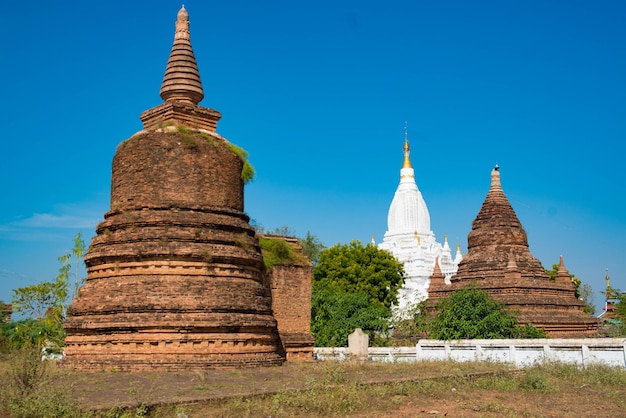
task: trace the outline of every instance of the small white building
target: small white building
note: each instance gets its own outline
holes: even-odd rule
[[[427,298],[430,280],[437,258],[441,270],[447,282],[457,272],[458,266],[462,258],[459,245],[457,245],[455,257],[453,257],[446,236],[443,245],[437,242],[434,234],[430,229],[430,215],[423,197],[416,183],[414,173],[409,156],[410,150],[408,139],[405,135],[403,164],[400,173],[400,181],[390,206],[388,214],[388,229],[384,235],[383,242],[378,245],[380,249],[387,250],[403,263],[406,275],[403,287],[399,291],[397,308],[401,313],[411,306]]]

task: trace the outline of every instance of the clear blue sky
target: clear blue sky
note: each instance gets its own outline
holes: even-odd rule
[[[387,211],[399,180],[405,120],[408,128],[416,179],[431,213],[431,227],[441,243],[445,233],[466,252],[467,235],[489,188],[489,173],[496,162],[500,165],[503,188],[528,234],[531,252],[548,268],[563,255],[568,269],[594,288],[599,309],[606,267],[615,287],[626,289],[626,199],[624,149],[626,134],[626,2],[620,1],[272,1],[184,2],[191,20],[191,38],[206,95],[201,104],[223,113],[217,132],[248,151],[258,176],[245,188],[245,210],[258,224],[270,229],[287,225],[301,237],[309,230],[329,246],[355,240],[380,242],[386,229]],[[159,90],[172,42],[179,1],[110,1],[102,2],[4,2],[0,39],[1,121],[0,300],[10,301],[12,289],[55,277],[58,267],[57,256],[69,251],[73,236],[80,230],[89,242],[109,205],[112,158],[119,143],[141,129],[140,112],[160,104]]]

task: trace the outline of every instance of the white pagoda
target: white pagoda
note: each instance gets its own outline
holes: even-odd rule
[[[417,186],[409,155],[410,150],[408,139],[405,133],[404,152],[404,160],[400,173],[400,182],[393,198],[388,214],[388,228],[379,247],[392,253],[399,261],[403,263],[406,275],[403,287],[399,290],[397,309],[401,315],[406,309],[423,300],[427,299],[430,280],[437,260],[447,283],[456,272],[462,257],[458,244],[454,260],[446,236],[443,245],[437,242],[434,234],[430,229],[430,218],[428,209],[420,191]]]

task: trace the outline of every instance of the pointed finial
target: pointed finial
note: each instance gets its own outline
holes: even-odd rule
[[[407,124],[405,120],[405,139],[403,147],[404,155],[404,159],[402,168],[412,168],[412,166],[409,157],[410,152],[410,148],[408,140],[408,135]]]
[[[491,188],[501,188],[500,178],[499,167],[497,163],[491,173]]]
[[[374,245],[375,245],[375,241],[374,234],[372,234],[371,239],[371,244]]]
[[[167,102],[173,100],[189,102],[197,105],[204,97],[204,94],[197,65],[191,44],[189,26],[189,15],[183,4],[177,15],[176,27],[173,46],[169,58],[160,93],[162,99]]]
[[[555,279],[555,282],[569,283],[573,283],[573,276],[569,274],[564,262],[564,258],[562,254],[561,256],[560,254],[559,265]]]
[[[567,270],[565,266],[564,261],[563,255],[560,255],[559,264],[559,266],[557,272],[559,273],[563,273],[563,272],[567,273]]]

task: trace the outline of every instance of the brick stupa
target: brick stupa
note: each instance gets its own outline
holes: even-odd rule
[[[85,260],[89,277],[73,303],[65,327],[67,333],[64,365],[82,370],[167,370],[281,365],[285,357],[273,311],[269,276],[265,272],[258,240],[243,209],[243,160],[226,140],[215,132],[220,113],[198,105],[204,94],[190,40],[188,15],[183,6],[177,17],[175,37],[161,89],[162,104],[141,114],[144,129],[119,145],[112,164],[111,207],[98,226]]]
[[[499,170],[497,166],[492,170],[490,189],[480,211],[472,224],[472,229],[468,236],[468,252],[459,265],[457,274],[451,277],[450,283],[446,284],[440,270],[436,268],[431,280],[429,291],[429,305],[434,305],[438,300],[449,296],[452,291],[462,288],[472,282],[490,294],[493,298],[506,304],[509,309],[517,313],[518,320],[521,325],[528,323],[545,330],[549,336],[565,338],[596,337],[598,329],[598,323],[596,319],[583,311],[584,302],[575,297],[575,289],[561,256],[560,265],[555,281],[551,281],[540,261],[531,254],[528,244],[527,235],[501,187]]]

